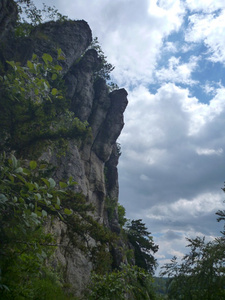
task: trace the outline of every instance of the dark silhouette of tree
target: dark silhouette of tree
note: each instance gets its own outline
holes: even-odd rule
[[[155,244],[152,237],[150,232],[147,231],[147,228],[140,218],[137,220],[131,220],[133,221],[127,223],[126,225],[126,229],[128,237],[128,239],[134,250],[135,264],[139,267],[144,269],[150,273],[153,274],[157,266],[156,258],[152,255],[158,251],[158,245]]]

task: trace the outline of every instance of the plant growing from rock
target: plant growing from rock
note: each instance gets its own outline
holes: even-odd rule
[[[80,122],[69,109],[70,105],[70,101],[65,97],[64,84],[61,73],[62,68],[57,62],[55,63],[51,55],[44,53],[41,62],[35,54],[32,59],[27,61],[27,65],[23,66],[13,61],[9,61],[9,69],[4,75],[0,76],[1,87],[0,88],[0,125],[1,129],[0,138],[0,151],[8,149],[18,151],[40,140],[61,138],[84,137],[89,131],[87,122]],[[65,59],[61,53],[61,49],[58,49],[58,61]]]

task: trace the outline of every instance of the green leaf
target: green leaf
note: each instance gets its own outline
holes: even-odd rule
[[[30,161],[29,165],[32,170],[36,169],[37,165],[37,162],[35,161]]]
[[[74,181],[73,182],[73,178],[74,177],[70,176],[68,182],[67,180],[67,184],[71,186],[71,185],[75,185],[78,183]]]
[[[48,180],[50,184],[50,187],[53,188],[56,186],[56,181],[55,183],[54,179],[50,178]]]
[[[49,180],[45,179],[46,178],[41,178],[42,181],[46,184],[48,188],[50,187],[50,183]]]
[[[44,59],[45,64],[48,64],[48,62],[52,62],[53,60],[52,56],[50,54],[44,53],[42,57],[43,61]]]
[[[32,60],[36,60],[37,59],[37,55],[35,54],[32,55]]]
[[[30,170],[29,170],[25,168],[23,168],[23,173],[26,173],[24,174],[29,175],[30,174]]]
[[[13,183],[14,181],[14,176],[13,176],[9,174],[8,177]]]
[[[61,55],[59,57],[58,55],[58,60],[65,60],[65,57]]]
[[[32,62],[28,60],[27,63],[28,68],[30,69],[34,69],[33,63]]]
[[[26,181],[24,177],[18,174],[16,174],[16,177],[22,181],[22,182],[26,183]]]
[[[62,71],[62,66],[58,65],[55,65],[54,68],[56,71]]]
[[[51,92],[51,93],[53,96],[57,95],[58,91],[56,88],[53,88]]]
[[[16,169],[15,172],[16,173],[23,173],[23,169],[24,168],[20,167]]]
[[[14,61],[6,61],[16,72],[17,68],[16,65]]]
[[[10,160],[9,161],[13,167],[13,168],[17,168],[17,164],[18,164],[16,157],[13,155],[12,155]]]
[[[34,195],[36,201],[40,201],[42,198],[41,194],[37,193]]]
[[[23,205],[25,201],[24,200],[21,196],[19,199],[20,204],[21,202]]]
[[[54,80],[56,80],[58,76],[57,75],[55,72],[54,75],[53,73],[51,79]]]
[[[65,208],[64,211],[65,214],[67,215],[71,215],[72,213],[73,212],[69,209]]]
[[[64,182],[59,182],[60,189],[61,187],[63,189],[68,187],[68,184]]]
[[[26,185],[28,187],[29,191],[31,191],[35,189],[35,185],[33,183],[27,182]]]
[[[38,211],[36,213],[38,217],[41,217],[42,216],[42,212]]]
[[[42,169],[44,169],[48,166],[45,164],[41,164],[39,168]]]
[[[34,181],[35,188],[38,190],[39,189],[39,185],[35,182]]]
[[[58,214],[61,220],[63,221],[64,219],[60,212],[58,212]]]
[[[7,197],[3,194],[0,194],[0,203],[6,203],[4,202],[8,201]]]
[[[47,217],[48,214],[47,213],[45,210],[42,210],[42,217]]]
[[[43,85],[44,83],[44,87],[45,91],[48,91],[49,87],[47,83],[44,81]]]
[[[61,202],[58,196],[57,197],[56,203],[59,207],[61,203]]]
[[[57,52],[58,56],[57,54],[57,60],[65,60],[65,58],[62,54],[62,49],[60,48],[58,49],[57,50],[58,54]]]
[[[37,218],[38,217],[36,213],[32,212],[31,215],[32,217]]]

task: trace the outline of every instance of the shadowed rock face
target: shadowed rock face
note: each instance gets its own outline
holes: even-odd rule
[[[17,7],[13,1],[9,0],[1,0],[0,5],[0,41],[2,41],[9,32],[13,29],[13,24],[14,26],[17,16]]]
[[[56,180],[72,176],[77,183],[75,190],[84,194],[88,202],[93,203],[96,208],[94,217],[100,222],[111,228],[115,232],[119,232],[117,212],[114,212],[114,217],[109,221],[106,209],[105,200],[107,196],[115,200],[118,196],[118,176],[117,167],[119,155],[116,142],[124,125],[123,114],[127,104],[127,93],[123,88],[109,93],[105,79],[95,77],[101,63],[96,51],[92,49],[87,50],[92,40],[92,33],[87,23],[83,21],[48,22],[37,27],[29,38],[13,38],[12,34],[6,35],[7,30],[4,26],[15,23],[16,10],[11,0],[3,0],[0,4],[0,36],[4,37],[4,47],[0,47],[1,60],[11,60],[20,61],[23,65],[34,53],[41,57],[43,53],[48,53],[56,58],[57,53],[56,49],[61,48],[66,58],[63,64],[63,71],[67,92],[67,97],[71,99],[71,109],[80,120],[88,122],[92,129],[92,137],[78,146],[77,140],[70,140],[65,156],[58,157],[57,152],[50,147],[45,150],[40,158],[48,161],[56,167],[54,176]],[[56,257],[64,268],[68,283],[74,288],[78,295],[87,284],[92,268],[92,264],[88,257],[75,248],[66,251],[64,246],[57,250]],[[58,242],[66,246],[69,242],[67,233],[67,228],[58,221],[50,230],[58,234]],[[107,166],[107,175],[103,172]],[[121,259],[117,257],[118,263]]]
[[[13,59],[24,64],[30,59],[34,53],[41,57],[45,53],[49,53],[53,58],[57,59],[57,49],[61,48],[65,57],[65,61],[62,62],[63,72],[66,73],[76,61],[80,58],[92,41],[92,35],[89,25],[84,21],[75,21],[53,22],[51,21],[37,26],[29,37],[25,37],[15,38],[12,33],[4,37],[7,41],[4,46],[2,52],[6,60]],[[8,22],[6,23],[12,23],[14,20],[7,16]]]

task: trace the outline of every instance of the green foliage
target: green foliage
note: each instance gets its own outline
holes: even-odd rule
[[[190,243],[186,246],[190,248],[190,252],[183,257],[181,263],[178,262],[176,257],[173,257],[170,263],[165,264],[162,268],[161,275],[169,277],[168,292],[168,299],[178,299],[187,300],[191,299],[196,300],[206,299],[215,300],[225,299],[225,266],[224,262],[225,252],[225,231],[222,231],[223,236],[215,239],[209,242],[205,242],[205,238],[197,237],[193,239],[186,239]],[[219,210],[216,214],[219,216],[217,221],[225,221],[225,210]],[[224,187],[223,190],[225,192]]]
[[[0,88],[0,125],[1,129],[0,138],[0,151],[7,149],[19,150],[40,140],[63,138],[77,138],[84,137],[90,133],[87,122],[80,122],[69,109],[70,105],[70,101],[65,98],[65,93],[64,82],[61,75],[62,67],[57,63],[53,62],[51,55],[45,53],[42,57],[42,62],[40,62],[37,56],[33,55],[32,60],[27,61],[27,66],[24,67],[19,64],[12,61],[8,62],[11,68],[2,76],[0,76],[1,87]],[[60,48],[58,51],[58,61],[63,59]]]
[[[153,280],[151,276],[142,269],[141,269],[136,266],[125,265],[121,265],[121,271],[115,271],[105,275],[92,274],[92,281],[90,287],[90,292],[87,298],[90,300],[95,300],[99,299],[104,300],[121,300],[130,299],[143,300],[147,299],[152,300],[156,299],[155,296],[152,285]]]
[[[35,26],[39,25],[44,22],[51,20],[56,21],[64,21],[68,19],[68,17],[62,15],[54,6],[52,7],[48,6],[44,3],[43,2],[43,7],[42,9],[38,9],[33,2],[34,1],[28,0],[16,0],[17,5],[19,13],[16,27],[15,28],[15,33],[17,37],[25,36],[29,36],[32,30]]]
[[[119,88],[118,87],[115,83],[114,84],[111,80],[110,74],[114,69],[115,67],[111,64],[107,62],[107,57],[105,56],[103,51],[100,45],[97,37],[95,37],[90,46],[89,49],[94,49],[96,50],[101,61],[101,62],[95,72],[95,75],[96,79],[100,77],[106,80],[108,84],[109,91],[112,91]]]
[[[143,223],[141,219],[137,220],[132,220],[131,222],[127,222],[125,229],[126,232],[128,237],[129,242],[130,242],[134,249],[135,263],[137,266],[142,268],[152,274],[154,273],[154,269],[156,268],[157,264],[156,260],[153,255],[155,253],[158,251],[158,245],[155,245],[152,237],[150,232],[148,232],[146,227],[144,223]]]
[[[167,278],[163,277],[154,277],[154,286],[156,293],[157,294],[159,299],[168,299],[167,294],[167,288],[168,282],[170,279],[166,277]]]
[[[58,245],[52,235],[45,233],[44,228],[45,222],[49,221],[49,217],[58,219],[65,223],[72,236],[71,241],[75,240],[76,246],[83,250],[88,251],[87,246],[86,236],[91,236],[101,243],[107,243],[108,237],[103,227],[96,222],[88,213],[94,210],[92,206],[87,204],[84,196],[73,192],[71,188],[75,183],[71,177],[66,181],[60,181],[58,186],[53,178],[45,176],[48,174],[48,166],[35,161],[25,162],[17,160],[13,155],[7,158],[5,154],[0,156],[0,238],[1,242],[0,247],[0,296],[4,299],[44,299],[38,297],[42,294],[48,293],[53,296],[46,299],[61,299],[56,296],[63,292],[62,287],[63,282],[62,278],[57,279],[57,272],[51,268],[51,264],[46,267],[46,259],[50,264],[51,256]],[[66,300],[66,296],[61,298]]]
[[[106,197],[105,201],[106,207],[107,212],[109,221],[112,221],[115,216],[115,210],[118,204],[117,199],[113,199],[109,197]]]
[[[121,227],[123,227],[127,221],[127,218],[125,218],[126,212],[125,208],[120,204],[118,202],[118,221]]]
[[[187,300],[191,299],[196,300],[206,299],[217,300],[224,299],[225,295],[225,268],[224,264],[225,250],[225,243],[224,238],[220,238],[216,239],[211,242],[206,243],[204,238],[198,237],[194,239],[187,239],[189,243],[188,247],[190,247],[190,253],[184,256],[181,263],[178,263],[176,257],[172,258],[171,263],[166,264],[163,268],[161,275],[164,276],[166,275],[171,278],[168,287],[168,295],[169,299],[180,299]]]

